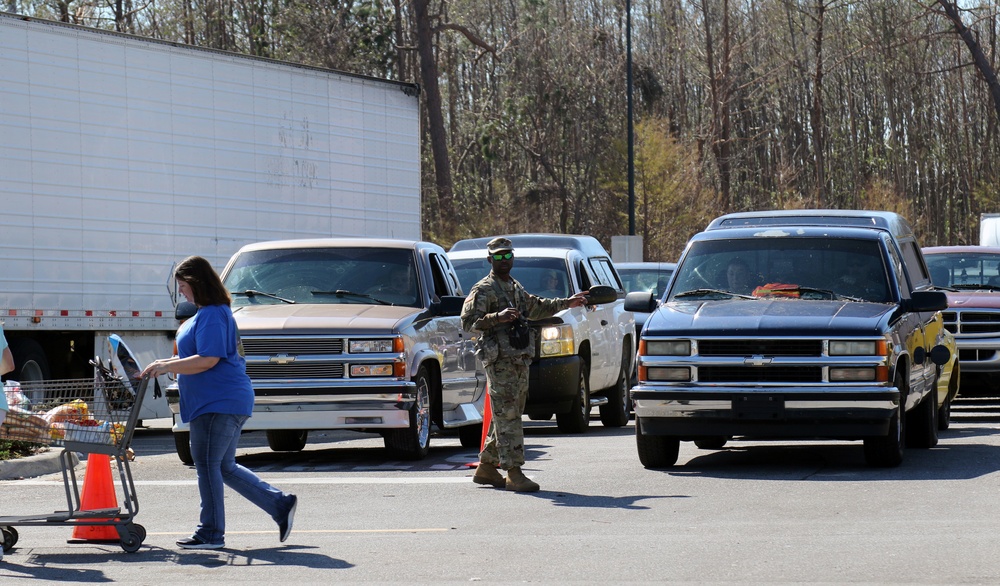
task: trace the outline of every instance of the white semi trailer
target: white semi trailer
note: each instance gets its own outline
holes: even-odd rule
[[[0,13],[0,318],[15,357],[14,380],[88,377],[94,355],[108,355],[107,335],[119,333],[142,363],[171,353],[177,323],[174,318],[173,265],[188,255],[203,255],[219,269],[244,244],[265,240],[342,236],[370,236],[412,239],[421,237],[418,86]],[[146,401],[141,418],[170,417],[163,397]]]

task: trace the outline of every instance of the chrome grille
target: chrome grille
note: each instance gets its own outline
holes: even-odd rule
[[[958,336],[969,335],[1000,334],[1000,311],[987,311],[977,310],[975,311],[952,311],[942,312],[946,329]]]
[[[327,355],[343,353],[343,338],[293,338],[242,338],[244,350],[247,355],[275,355],[279,354],[294,355]]]
[[[259,364],[248,363],[246,369],[247,374],[252,380],[275,379],[328,379],[344,377],[344,364],[317,363]]]
[[[739,340],[719,339],[708,339],[706,340],[698,340],[698,355],[703,356],[740,356],[747,357],[756,355],[769,356],[811,356],[818,357],[822,355],[822,341],[810,339]]]
[[[822,367],[816,366],[748,367],[740,366],[704,366],[698,368],[698,382],[721,383],[814,383],[823,382]]]

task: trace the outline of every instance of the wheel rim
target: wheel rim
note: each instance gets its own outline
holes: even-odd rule
[[[621,403],[624,416],[626,420],[628,419],[631,411],[631,407],[629,393],[629,386],[627,382],[627,376],[623,366],[619,386],[619,391],[622,397]]]
[[[426,446],[429,438],[430,426],[429,387],[425,377],[421,377],[418,381],[417,388],[416,413],[416,419],[417,437],[420,447]]]

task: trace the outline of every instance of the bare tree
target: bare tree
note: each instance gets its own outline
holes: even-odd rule
[[[956,32],[966,45],[972,57],[975,66],[986,83],[992,96],[995,111],[1000,118],[1000,83],[997,78],[996,72],[981,46],[974,31],[965,25],[961,17],[957,3],[944,0],[937,0],[947,18],[952,22]]]

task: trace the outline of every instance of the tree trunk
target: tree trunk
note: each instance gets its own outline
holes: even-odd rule
[[[421,78],[429,128],[428,129],[434,165],[438,207],[437,211],[438,217],[430,225],[437,225],[438,238],[445,237],[444,232],[450,232],[453,228],[454,221],[452,181],[446,131],[442,111],[442,101],[438,80],[438,70],[434,54],[432,38],[433,36],[428,9],[429,0],[412,0],[420,65]]]
[[[955,2],[949,2],[945,0],[938,0],[948,17],[952,22],[957,32],[967,46],[972,56],[977,69],[983,77],[990,90],[998,117],[1000,117],[1000,83],[988,57],[986,56],[972,31],[964,25]]]
[[[817,12],[816,19],[816,32],[814,40],[814,48],[816,61],[813,82],[813,102],[811,114],[811,120],[815,153],[814,158],[814,199],[816,207],[821,208],[825,207],[825,189],[826,185],[825,164],[824,110],[823,99],[823,79],[824,75],[823,62],[823,49],[824,17],[825,9],[824,0],[817,0],[816,5]]]

